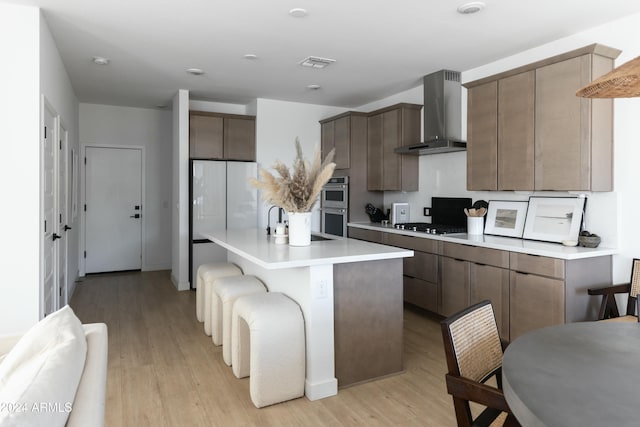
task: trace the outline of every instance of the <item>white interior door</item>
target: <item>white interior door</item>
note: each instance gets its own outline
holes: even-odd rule
[[[142,253],[142,149],[124,148],[86,147],[85,184],[85,269],[86,273],[132,270],[141,270]]]
[[[60,236],[57,253],[57,296],[58,300],[57,309],[68,303],[67,286],[66,286],[68,270],[67,258],[69,238],[68,232],[69,214],[68,204],[69,194],[69,173],[68,132],[59,119],[58,124],[58,138],[59,142],[58,146],[57,165],[58,172],[57,177],[56,193],[58,206],[57,213],[58,218],[56,234]]]
[[[55,162],[56,152],[56,113],[43,98],[41,140],[41,163],[42,167],[41,186],[42,207],[41,244],[42,249],[41,266],[41,313],[44,317],[56,310],[56,249],[58,245],[56,230],[57,225],[56,216],[56,200],[55,195],[56,166]]]

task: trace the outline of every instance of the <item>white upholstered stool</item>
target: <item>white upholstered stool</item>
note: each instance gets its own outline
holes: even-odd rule
[[[206,335],[211,335],[211,291],[213,282],[219,278],[231,276],[237,276],[242,275],[242,270],[234,264],[225,262],[209,263],[205,264],[206,267],[200,266],[198,269],[198,276],[201,280],[196,289],[196,315],[199,321],[204,322],[204,330]],[[200,272],[202,267],[202,273]]]
[[[275,292],[248,295],[238,298],[233,306],[232,323],[232,368],[236,377],[241,378],[250,375],[250,397],[255,406],[259,408],[303,396],[305,379],[305,338],[304,319],[300,308],[296,302],[281,293]]]
[[[235,302],[239,297],[256,293],[266,293],[267,290],[264,284],[256,277],[252,275],[244,275],[242,276],[231,276],[218,279],[213,282],[212,299],[211,305],[212,325],[211,335],[214,345],[223,345],[223,360],[229,366],[231,366],[231,323],[232,309]]]

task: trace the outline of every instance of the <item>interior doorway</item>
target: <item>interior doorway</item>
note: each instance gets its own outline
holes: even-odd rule
[[[85,183],[85,202],[83,207],[85,230],[85,249],[84,254],[85,274],[116,271],[137,270],[142,269],[142,240],[143,220],[142,189],[142,158],[142,148],[95,146],[86,146],[85,151],[84,179]]]

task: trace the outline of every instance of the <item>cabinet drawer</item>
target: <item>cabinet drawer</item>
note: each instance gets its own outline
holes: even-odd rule
[[[382,243],[383,239],[383,233],[379,231],[370,230],[358,228],[350,227],[348,229],[348,237],[351,238],[363,240],[378,243]]]
[[[432,239],[402,235],[393,233],[387,233],[387,240],[386,244],[416,251],[432,253],[437,254],[437,241]]]
[[[430,282],[410,277],[404,276],[403,280],[404,290],[404,301],[433,312],[437,312],[437,284]]]
[[[416,251],[415,251],[413,257],[404,258],[404,267],[403,274],[415,278],[435,283],[437,280],[437,275],[438,255]]]
[[[499,250],[459,244],[446,242],[443,242],[442,251],[442,255],[453,258],[465,260],[481,264],[485,264],[503,268],[509,268],[509,252]]]
[[[530,273],[561,279],[565,279],[565,262],[561,259],[511,252],[510,255],[510,269],[517,272]]]

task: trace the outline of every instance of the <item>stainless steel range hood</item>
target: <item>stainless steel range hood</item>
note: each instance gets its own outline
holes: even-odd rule
[[[442,70],[425,76],[423,80],[424,90],[423,126],[424,142],[397,148],[393,151],[402,154],[426,155],[466,150],[466,143],[462,137],[462,115],[460,73],[455,71]]]

